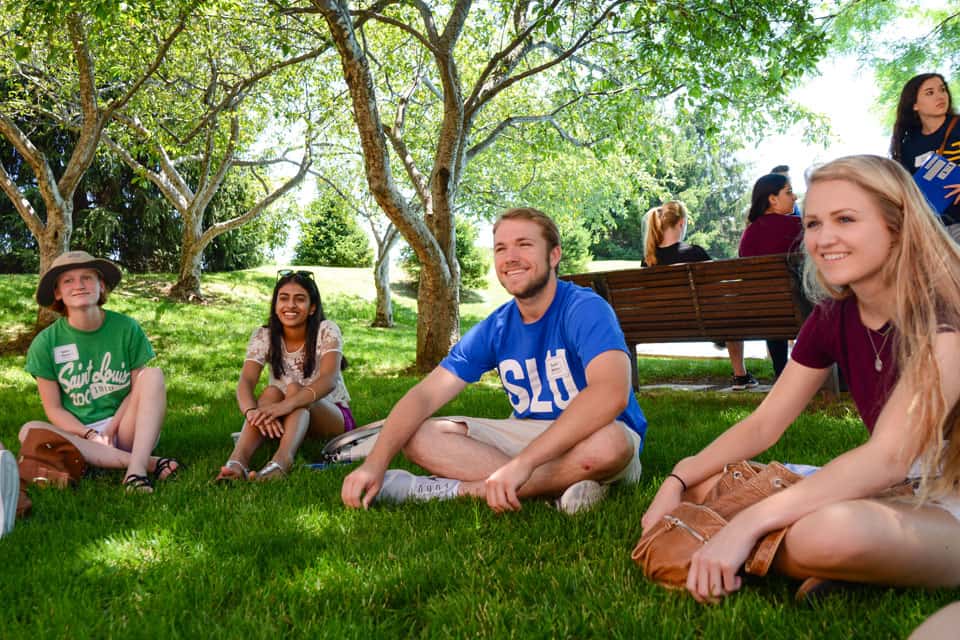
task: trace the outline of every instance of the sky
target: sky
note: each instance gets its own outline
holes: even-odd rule
[[[870,68],[860,68],[852,57],[824,60],[819,66],[820,75],[806,80],[790,94],[792,99],[812,110],[827,115],[832,131],[831,141],[828,146],[809,144],[803,141],[802,124],[795,125],[785,135],[776,135],[766,138],[754,149],[748,149],[738,155],[741,159],[754,165],[749,177],[750,184],[778,164],[790,165],[791,181],[795,191],[799,193],[805,192],[804,173],[812,166],[846,155],[867,153],[884,156],[888,154],[890,132],[875,109],[879,93]]]

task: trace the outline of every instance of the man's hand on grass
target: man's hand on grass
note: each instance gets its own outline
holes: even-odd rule
[[[341,491],[342,502],[349,508],[360,508],[367,509],[378,494],[382,486],[384,475],[384,470],[372,468],[365,463],[347,475],[344,480]]]
[[[488,506],[496,512],[521,510],[521,504],[516,492],[531,476],[533,469],[526,466],[519,458],[515,458],[498,469],[485,480],[486,496]]]

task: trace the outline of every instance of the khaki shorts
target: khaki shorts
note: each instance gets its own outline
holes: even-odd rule
[[[502,419],[492,419],[461,416],[445,416],[437,419],[464,424],[467,428],[467,436],[473,439],[496,448],[511,458],[515,457],[552,424],[552,420],[518,419],[514,418]],[[642,442],[640,436],[623,422],[618,420],[613,423],[619,426],[634,450],[638,452],[625,467],[608,478],[599,481],[603,484],[608,484],[622,480],[632,483],[639,482],[642,470],[638,454]]]

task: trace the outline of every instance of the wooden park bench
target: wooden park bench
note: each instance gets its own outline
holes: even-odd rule
[[[799,262],[794,256],[781,255],[719,260],[632,269],[567,275],[562,278],[593,289],[610,303],[618,318],[628,345],[633,368],[632,378],[634,389],[638,386],[636,344],[672,342],[786,339],[794,339],[811,308],[801,294],[798,275]]]

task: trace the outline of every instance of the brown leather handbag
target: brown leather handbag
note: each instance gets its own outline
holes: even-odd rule
[[[632,552],[632,558],[642,569],[646,577],[668,588],[675,589],[685,588],[692,555],[727,524],[737,513],[767,497],[803,479],[776,461],[766,465],[747,461],[726,465],[717,483],[701,504],[684,502],[645,532]],[[766,575],[788,528],[783,528],[766,534],[755,546],[745,564],[745,572],[759,576]]]
[[[31,484],[38,484],[62,488],[79,481],[86,471],[86,463],[80,451],[68,440],[59,434],[47,429],[33,428],[29,432],[19,452],[18,461],[21,487]]]

